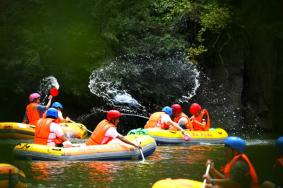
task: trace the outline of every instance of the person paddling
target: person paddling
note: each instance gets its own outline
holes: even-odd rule
[[[125,143],[133,146],[136,148],[141,149],[141,147],[126,139],[125,137],[118,133],[117,129],[116,129],[120,121],[120,118],[122,115],[119,111],[115,110],[111,110],[107,112],[107,115],[106,119],[103,120],[97,125],[89,139],[87,140],[86,145],[100,145],[109,143],[110,141],[114,139],[118,139]]]
[[[185,129],[191,130],[192,132],[193,128],[191,122],[188,116],[184,113],[182,108],[180,104],[173,104],[171,107],[173,111],[174,118],[174,122],[177,123],[178,123],[179,126]]]
[[[215,169],[213,160],[207,160],[207,165],[210,165],[210,172],[209,170],[210,175],[205,174],[203,177],[207,183],[205,187],[209,188],[214,187],[218,187],[241,188],[248,188],[246,187],[254,188],[258,188],[258,180],[256,172],[252,164],[247,156],[243,153],[245,148],[245,141],[239,137],[232,136],[227,138],[224,142],[225,146],[225,152],[227,163],[225,166],[223,173]],[[210,174],[211,175],[215,178],[211,178]]]
[[[171,107],[167,106],[165,106],[162,110],[161,112],[156,112],[152,114],[144,127],[145,129],[149,128],[153,128],[156,127],[161,129],[170,130],[180,130],[183,135],[185,135],[186,140],[190,140],[191,139],[189,135],[185,132],[185,130],[178,125],[178,124],[173,121],[172,120],[170,116],[171,116],[173,112]]]
[[[39,119],[35,128],[35,133],[34,142],[35,144],[39,144],[51,146],[55,146],[72,147],[72,143],[66,138],[62,129],[60,125],[56,123],[56,119],[58,118],[58,111],[54,108],[49,108],[46,113],[46,118],[42,118],[40,120]]]
[[[193,129],[193,130],[198,131],[208,131],[210,127],[210,117],[208,111],[206,109],[202,109],[202,107],[197,103],[193,103],[190,107],[190,109],[189,110],[192,115],[190,118]]]
[[[277,139],[275,143],[276,149],[277,150],[276,159],[272,167],[271,176],[269,180],[268,181],[264,181],[261,187],[264,188],[274,188],[283,187],[283,136],[282,136],[278,138]]]
[[[57,109],[58,111],[58,122],[60,123],[71,122],[71,119],[68,117],[64,118],[63,115],[62,110],[63,112],[63,105],[59,102],[53,102],[51,106],[53,108]]]
[[[52,94],[51,96],[50,94],[48,98],[49,100],[46,106],[40,104],[40,101],[41,97],[39,93],[32,93],[31,95],[30,93],[29,99],[30,103],[26,106],[26,110],[24,118],[23,123],[34,125],[36,125],[37,121],[41,118],[44,112],[50,107],[52,98]]]

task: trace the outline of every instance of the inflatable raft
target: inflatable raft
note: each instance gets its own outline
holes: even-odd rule
[[[34,138],[35,126],[33,125],[26,124],[14,122],[3,122],[1,123],[0,124],[0,139],[6,138],[11,139],[32,139]],[[83,124],[77,123],[62,123],[60,124],[65,134],[68,138],[77,138],[81,139],[87,137],[87,129]]]
[[[138,134],[136,135],[141,135],[143,134],[152,136],[156,141],[159,144],[197,144],[202,143],[219,144],[224,143],[224,141],[228,136],[227,132],[224,129],[220,128],[212,128],[208,131],[191,131],[187,130],[186,132],[190,135],[191,139],[191,140],[187,141],[184,139],[184,135],[179,131],[175,131],[165,130],[158,128],[149,128],[147,129],[138,129],[132,130],[127,134],[129,135],[133,135]]]
[[[25,182],[25,174],[20,170],[14,166],[9,164],[1,163],[0,164],[0,187],[3,188],[11,188],[9,187],[18,188],[26,188],[27,186],[27,184]]]
[[[79,144],[75,145],[71,148],[52,147],[50,146],[36,144],[22,143],[15,146],[14,151],[14,155],[18,158],[24,159],[39,160],[85,160],[83,161],[92,160],[128,160],[137,158],[141,158],[141,151],[143,152],[144,157],[151,155],[155,151],[156,147],[156,143],[154,139],[147,135],[131,135],[126,137],[127,139],[140,145],[143,148],[140,150],[135,148],[132,146],[121,142],[120,140],[116,139],[113,140],[107,144],[103,145],[97,145],[87,146],[84,144]]]
[[[153,184],[152,188],[201,188],[203,187],[203,183],[202,182],[186,179],[172,179],[168,178],[166,179],[157,181],[157,182]]]

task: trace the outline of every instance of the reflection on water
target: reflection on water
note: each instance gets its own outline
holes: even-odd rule
[[[1,144],[0,151],[2,155],[0,155],[1,162],[11,163],[23,170],[26,175],[26,179],[30,187],[119,187],[150,187],[155,182],[161,179],[168,178],[186,178],[201,181],[206,168],[205,165],[207,159],[210,158],[214,160],[217,168],[219,168],[225,164],[224,151],[223,145],[202,145],[180,146],[158,146],[156,151],[152,155],[147,158],[144,164],[141,160],[121,161],[36,161],[22,161],[18,160],[14,161],[12,154],[13,145]],[[261,182],[269,176],[275,155],[274,141],[270,140],[255,140],[247,140],[247,153],[250,157],[257,171]]]

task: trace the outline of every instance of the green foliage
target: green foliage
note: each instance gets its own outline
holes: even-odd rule
[[[208,50],[205,43],[204,34],[209,32],[214,33],[219,33],[228,26],[230,18],[230,10],[223,5],[221,5],[215,1],[209,1],[204,3],[184,0],[157,0],[151,1],[147,0],[145,1],[141,1],[134,4],[130,4],[128,8],[122,7],[119,12],[115,6],[116,14],[109,21],[110,26],[113,37],[114,41],[119,41],[119,46],[124,53],[153,54],[157,54],[161,55],[178,51],[187,51],[190,58],[196,59],[199,56]]]
[[[2,75],[0,88],[13,93],[17,96],[24,96],[38,89],[40,79],[53,74],[60,83],[64,83],[64,91],[71,96],[84,96],[88,91],[87,85],[90,73],[94,69],[105,63],[110,59],[122,53],[160,55],[182,51],[187,51],[192,59],[196,59],[208,49],[205,43],[204,33],[211,32],[217,33],[225,28],[229,22],[229,9],[213,1],[205,3],[199,1],[177,0],[146,0],[142,1],[130,0],[123,0],[119,1],[113,0],[106,1],[100,0],[62,0],[58,1],[40,0],[15,0],[11,1],[2,1],[0,8],[0,67],[2,71]]]
[[[222,7],[218,4],[216,2],[212,2],[212,3],[204,5],[203,8],[204,9],[200,16],[200,23],[203,28],[211,30],[215,32],[218,32],[226,28],[226,27],[231,21],[231,15],[230,10],[226,7]]]

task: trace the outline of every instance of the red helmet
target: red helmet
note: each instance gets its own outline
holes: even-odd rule
[[[190,109],[189,110],[192,115],[194,115],[200,110],[201,110],[202,107],[198,104],[197,103],[193,103],[190,107]]]
[[[171,107],[173,111],[173,114],[177,114],[182,112],[182,108],[181,105],[177,104],[173,104]]]
[[[111,110],[107,112],[107,120],[110,121],[113,119],[121,117],[122,115],[119,111],[115,110]]]

